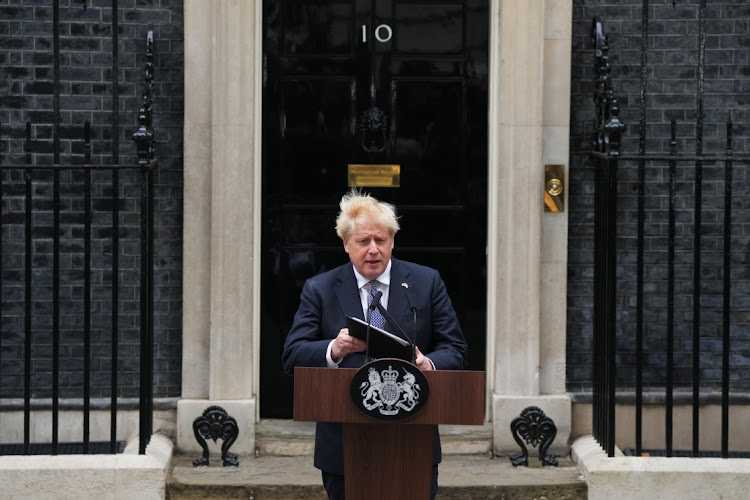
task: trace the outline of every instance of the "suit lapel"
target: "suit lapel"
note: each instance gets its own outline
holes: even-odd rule
[[[404,284],[408,285],[410,272],[402,264],[399,260],[392,258],[391,279],[388,303],[388,311],[395,321],[406,331],[404,323],[405,318],[410,318],[408,304],[405,297],[405,288]],[[389,331],[399,334],[394,328],[389,328]]]
[[[350,316],[359,318],[365,320],[364,316],[358,290],[357,285],[352,266],[349,264],[341,267],[338,277],[338,282],[335,290],[336,296],[339,302],[342,311],[345,316]]]

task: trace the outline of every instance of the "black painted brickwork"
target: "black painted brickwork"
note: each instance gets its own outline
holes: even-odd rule
[[[568,276],[567,363],[568,391],[591,391],[593,326],[592,295],[593,280],[594,164],[587,156],[594,125],[592,82],[594,56],[589,35],[593,17],[599,17],[610,40],[610,59],[614,89],[622,110],[619,117],[627,126],[622,147],[623,154],[639,153],[642,0],[574,0],[569,226],[569,272]],[[651,0],[649,10],[647,113],[647,153],[668,152],[670,119],[677,119],[678,155],[696,153],[697,118],[699,1],[695,0]],[[750,87],[750,4],[745,0],[707,1],[703,151],[718,154],[725,150],[725,122],[730,116],[735,124],[734,153],[750,153],[749,121]],[[645,268],[645,382],[648,388],[663,390],[666,377],[666,330],[668,170],[666,164],[647,164]],[[704,392],[720,388],[722,280],[723,165],[705,164],[703,176],[700,375]],[[730,390],[746,393],[750,388],[750,263],[747,256],[750,245],[750,164],[735,162],[733,185],[731,363]],[[636,249],[637,165],[633,162],[622,165],[619,171],[617,340],[618,386],[624,389],[634,385]],[[692,380],[694,174],[694,164],[689,162],[678,165],[676,206],[675,381],[678,387],[690,387]]]
[[[183,9],[181,0],[118,0],[119,37],[119,164],[135,165],[137,161],[132,135],[137,128],[137,112],[142,102],[147,30],[154,30],[155,97],[153,118],[158,166],[155,177],[155,355],[154,395],[158,397],[179,396],[181,383],[181,320],[183,57]],[[24,165],[23,139],[26,121],[32,121],[33,165],[50,165],[53,161],[53,0],[0,0],[0,165]],[[92,164],[110,165],[116,162],[112,124],[112,2],[108,0],[60,0],[60,165],[75,165],[83,163],[82,125],[85,120],[91,121]],[[61,370],[61,397],[81,397],[83,361],[82,337],[83,257],[83,174],[80,169],[61,171],[61,314],[60,318]],[[0,353],[0,397],[21,397],[23,389],[24,254],[24,187],[22,171],[3,169],[2,334]],[[139,268],[140,183],[133,171],[122,171],[120,182],[120,270],[119,365],[121,396],[137,397],[139,382]],[[50,171],[35,171],[33,178],[33,302],[32,397],[51,396],[52,310],[52,187]],[[111,221],[112,172],[99,170],[93,174],[92,279],[92,397],[109,397],[110,345]]]

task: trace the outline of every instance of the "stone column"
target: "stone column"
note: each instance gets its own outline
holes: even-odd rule
[[[567,0],[492,1],[491,27],[490,150],[489,181],[490,185],[488,275],[488,353],[487,370],[491,393],[494,449],[500,452],[519,451],[510,431],[510,422],[529,406],[537,406],[555,421],[558,431],[552,453],[566,453],[570,427],[570,400],[565,394],[565,281],[567,220],[564,215],[553,219],[543,213],[544,162],[554,158],[555,163],[567,164],[567,143],[559,144],[559,128],[547,130],[547,124],[559,126],[560,113],[554,112],[557,105],[568,108],[569,96],[553,83],[563,78],[569,83],[571,2]],[[568,53],[560,54],[558,43],[547,43],[546,21],[552,26],[562,26],[559,16],[567,20]],[[553,57],[564,57],[556,64],[546,64]]]
[[[566,394],[566,345],[568,216],[567,189],[570,130],[570,109],[572,30],[572,0],[545,0],[543,81],[542,152],[543,164],[565,164],[564,211],[557,213],[543,212],[541,241],[542,279],[540,294],[540,332],[541,351],[540,392],[544,394]]]
[[[258,234],[257,230],[260,152],[255,125],[260,122],[261,10],[259,1],[235,0],[185,0],[185,72],[184,237],[183,348],[182,399],[178,403],[177,442],[180,450],[200,451],[192,430],[192,423],[208,406],[219,405],[238,421],[240,436],[230,451],[245,454],[254,452],[254,428],[256,408],[256,363],[257,299],[254,286],[257,279]]]

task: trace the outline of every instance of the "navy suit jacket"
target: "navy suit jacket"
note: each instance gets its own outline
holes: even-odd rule
[[[392,258],[391,279],[387,311],[408,335],[414,334],[413,314],[405,298],[405,282],[411,292],[417,309],[416,343],[422,353],[431,359],[437,370],[451,370],[465,368],[467,346],[443,280],[435,269]],[[282,359],[284,369],[291,374],[295,366],[314,367],[326,367],[326,353],[328,345],[346,325],[346,316],[353,316],[365,320],[352,263],[348,263],[305,281],[301,295],[300,304],[291,329],[286,339]],[[343,446],[341,425],[334,423],[317,423],[316,431],[314,466],[322,470],[343,475]],[[343,358],[339,366],[345,368],[360,368],[365,362],[364,353],[353,353]],[[436,431],[436,443],[432,463],[438,463],[442,460],[439,439]],[[386,329],[397,335],[397,331],[386,323]]]

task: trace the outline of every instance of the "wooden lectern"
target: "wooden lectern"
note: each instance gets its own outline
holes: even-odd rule
[[[439,424],[470,425],[482,425],[484,420],[484,371],[424,371],[429,384],[430,394],[425,406],[415,415],[408,419],[395,422],[385,422],[371,418],[359,411],[350,397],[350,383],[357,370],[341,368],[310,368],[296,367],[294,375],[294,421],[342,422],[343,428],[346,499],[428,499],[430,495],[432,461],[435,427]]]

